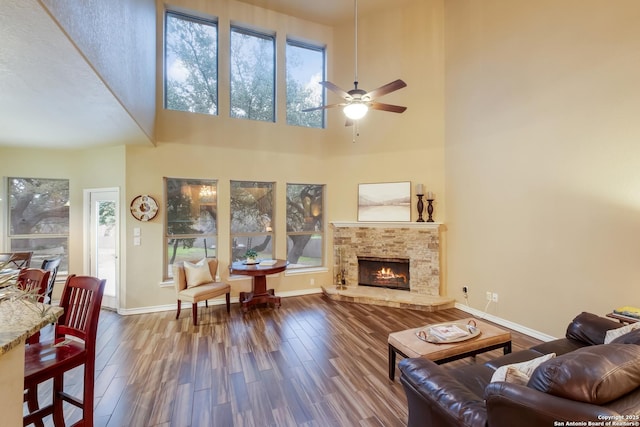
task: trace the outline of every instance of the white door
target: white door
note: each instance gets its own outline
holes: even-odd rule
[[[119,275],[119,205],[118,201],[119,193],[117,189],[94,189],[88,190],[89,214],[89,251],[90,275],[102,279],[106,279],[106,283],[102,302],[102,306],[116,310],[118,309]]]

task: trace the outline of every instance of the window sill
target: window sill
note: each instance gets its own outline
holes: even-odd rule
[[[315,267],[299,268],[289,270],[289,269],[285,270],[285,276],[290,276],[306,274],[322,273],[326,273],[330,270],[327,267],[323,266],[319,267]]]

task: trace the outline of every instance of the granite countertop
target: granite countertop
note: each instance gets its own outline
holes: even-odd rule
[[[59,317],[63,314],[63,308],[58,306],[52,306],[21,300],[15,301],[6,301],[0,302],[0,356],[6,353],[46,325],[51,323],[55,323]],[[47,314],[43,316],[44,306],[48,308]]]

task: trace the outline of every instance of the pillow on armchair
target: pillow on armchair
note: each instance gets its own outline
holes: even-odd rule
[[[204,258],[195,264],[187,261],[184,262],[184,266],[187,288],[190,288],[202,285],[203,284],[214,282],[213,278],[210,271],[208,262],[206,258]]]

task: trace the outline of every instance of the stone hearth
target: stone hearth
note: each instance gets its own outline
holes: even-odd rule
[[[323,288],[324,293],[332,299],[365,303],[421,309],[430,311],[453,307],[454,299],[440,296],[440,223],[387,223],[333,222],[334,268],[334,278],[336,278],[342,268],[345,272],[346,288],[339,289],[335,286],[328,286]],[[408,258],[410,262],[410,292],[405,291],[358,286],[358,257],[393,257]]]

